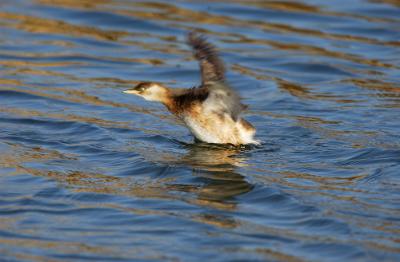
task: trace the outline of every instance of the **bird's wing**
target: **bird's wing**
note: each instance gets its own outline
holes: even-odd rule
[[[207,100],[203,105],[211,111],[216,112],[227,113],[236,121],[238,116],[242,110],[246,109],[246,106],[240,102],[240,98],[233,89],[229,87],[225,80],[225,71],[223,63],[220,59],[213,45],[207,42],[204,37],[193,32],[188,34],[188,43],[193,49],[194,57],[198,60],[200,64],[202,84],[202,89],[208,90]]]
[[[225,71],[223,63],[220,59],[216,51],[214,46],[206,41],[204,37],[193,32],[188,34],[188,44],[193,48],[193,52],[194,56],[199,62],[201,71],[201,75],[202,85],[204,86],[214,82],[225,81]]]

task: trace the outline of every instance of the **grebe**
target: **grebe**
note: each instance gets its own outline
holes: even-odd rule
[[[218,56],[214,46],[207,42],[204,37],[192,32],[188,34],[187,42],[193,49],[194,57],[199,61],[201,73],[201,85],[197,87],[186,89],[169,88],[161,84],[152,82],[141,82],[132,89],[126,90],[123,92],[140,96],[149,101],[155,101],[160,102],[166,106],[169,111],[183,121],[195,138],[203,142],[209,143],[238,145],[253,144],[260,144],[254,137],[256,129],[248,122],[240,117],[240,113],[248,107],[240,103],[240,98],[234,90],[228,86],[225,80],[225,71],[223,63]]]

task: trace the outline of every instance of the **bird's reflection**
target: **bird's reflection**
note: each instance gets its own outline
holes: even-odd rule
[[[223,211],[228,211],[216,214],[214,213],[202,212],[191,219],[205,223],[220,227],[232,228],[238,226],[235,220],[230,214],[237,209],[236,197],[252,190],[254,186],[247,181],[245,177],[236,170],[245,166],[247,160],[243,153],[247,150],[244,148],[240,148],[223,145],[217,145],[201,143],[184,145],[188,152],[175,162],[181,165],[191,167],[193,180],[202,184],[195,189],[196,196],[191,202],[196,205]]]
[[[250,149],[224,145],[201,143],[198,142],[189,144],[174,141],[174,143],[184,150],[184,154],[172,153],[166,149],[162,151],[158,148],[141,145],[134,148],[143,156],[147,162],[176,167],[190,170],[192,176],[178,177],[176,175],[168,176],[172,180],[167,183],[168,191],[189,192],[196,195],[195,202],[200,205],[208,205],[225,209],[231,209],[235,204],[235,197],[250,191],[254,187],[237,170],[246,166],[247,159],[245,153]],[[162,178],[157,178],[158,182],[166,177]]]
[[[234,197],[244,193],[248,192],[252,189],[252,185],[246,181],[245,177],[235,170],[246,165],[246,158],[241,154],[244,149],[242,148],[232,147],[224,145],[216,145],[201,143],[196,143],[185,146],[188,150],[187,154],[183,155],[178,161],[181,165],[190,166],[192,169],[193,177],[197,178],[203,182],[203,186],[198,190],[198,199],[212,201],[217,201],[234,203]]]

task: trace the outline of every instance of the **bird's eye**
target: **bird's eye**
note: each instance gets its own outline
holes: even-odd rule
[[[135,90],[137,90],[139,92],[143,92],[144,91],[144,87],[136,87]]]

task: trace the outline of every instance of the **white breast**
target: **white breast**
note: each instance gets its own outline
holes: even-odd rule
[[[188,116],[185,116],[183,120],[188,128],[195,137],[200,140],[204,142],[211,143],[221,143],[219,138],[215,132],[209,128],[206,127],[200,122],[196,119],[192,117]]]

